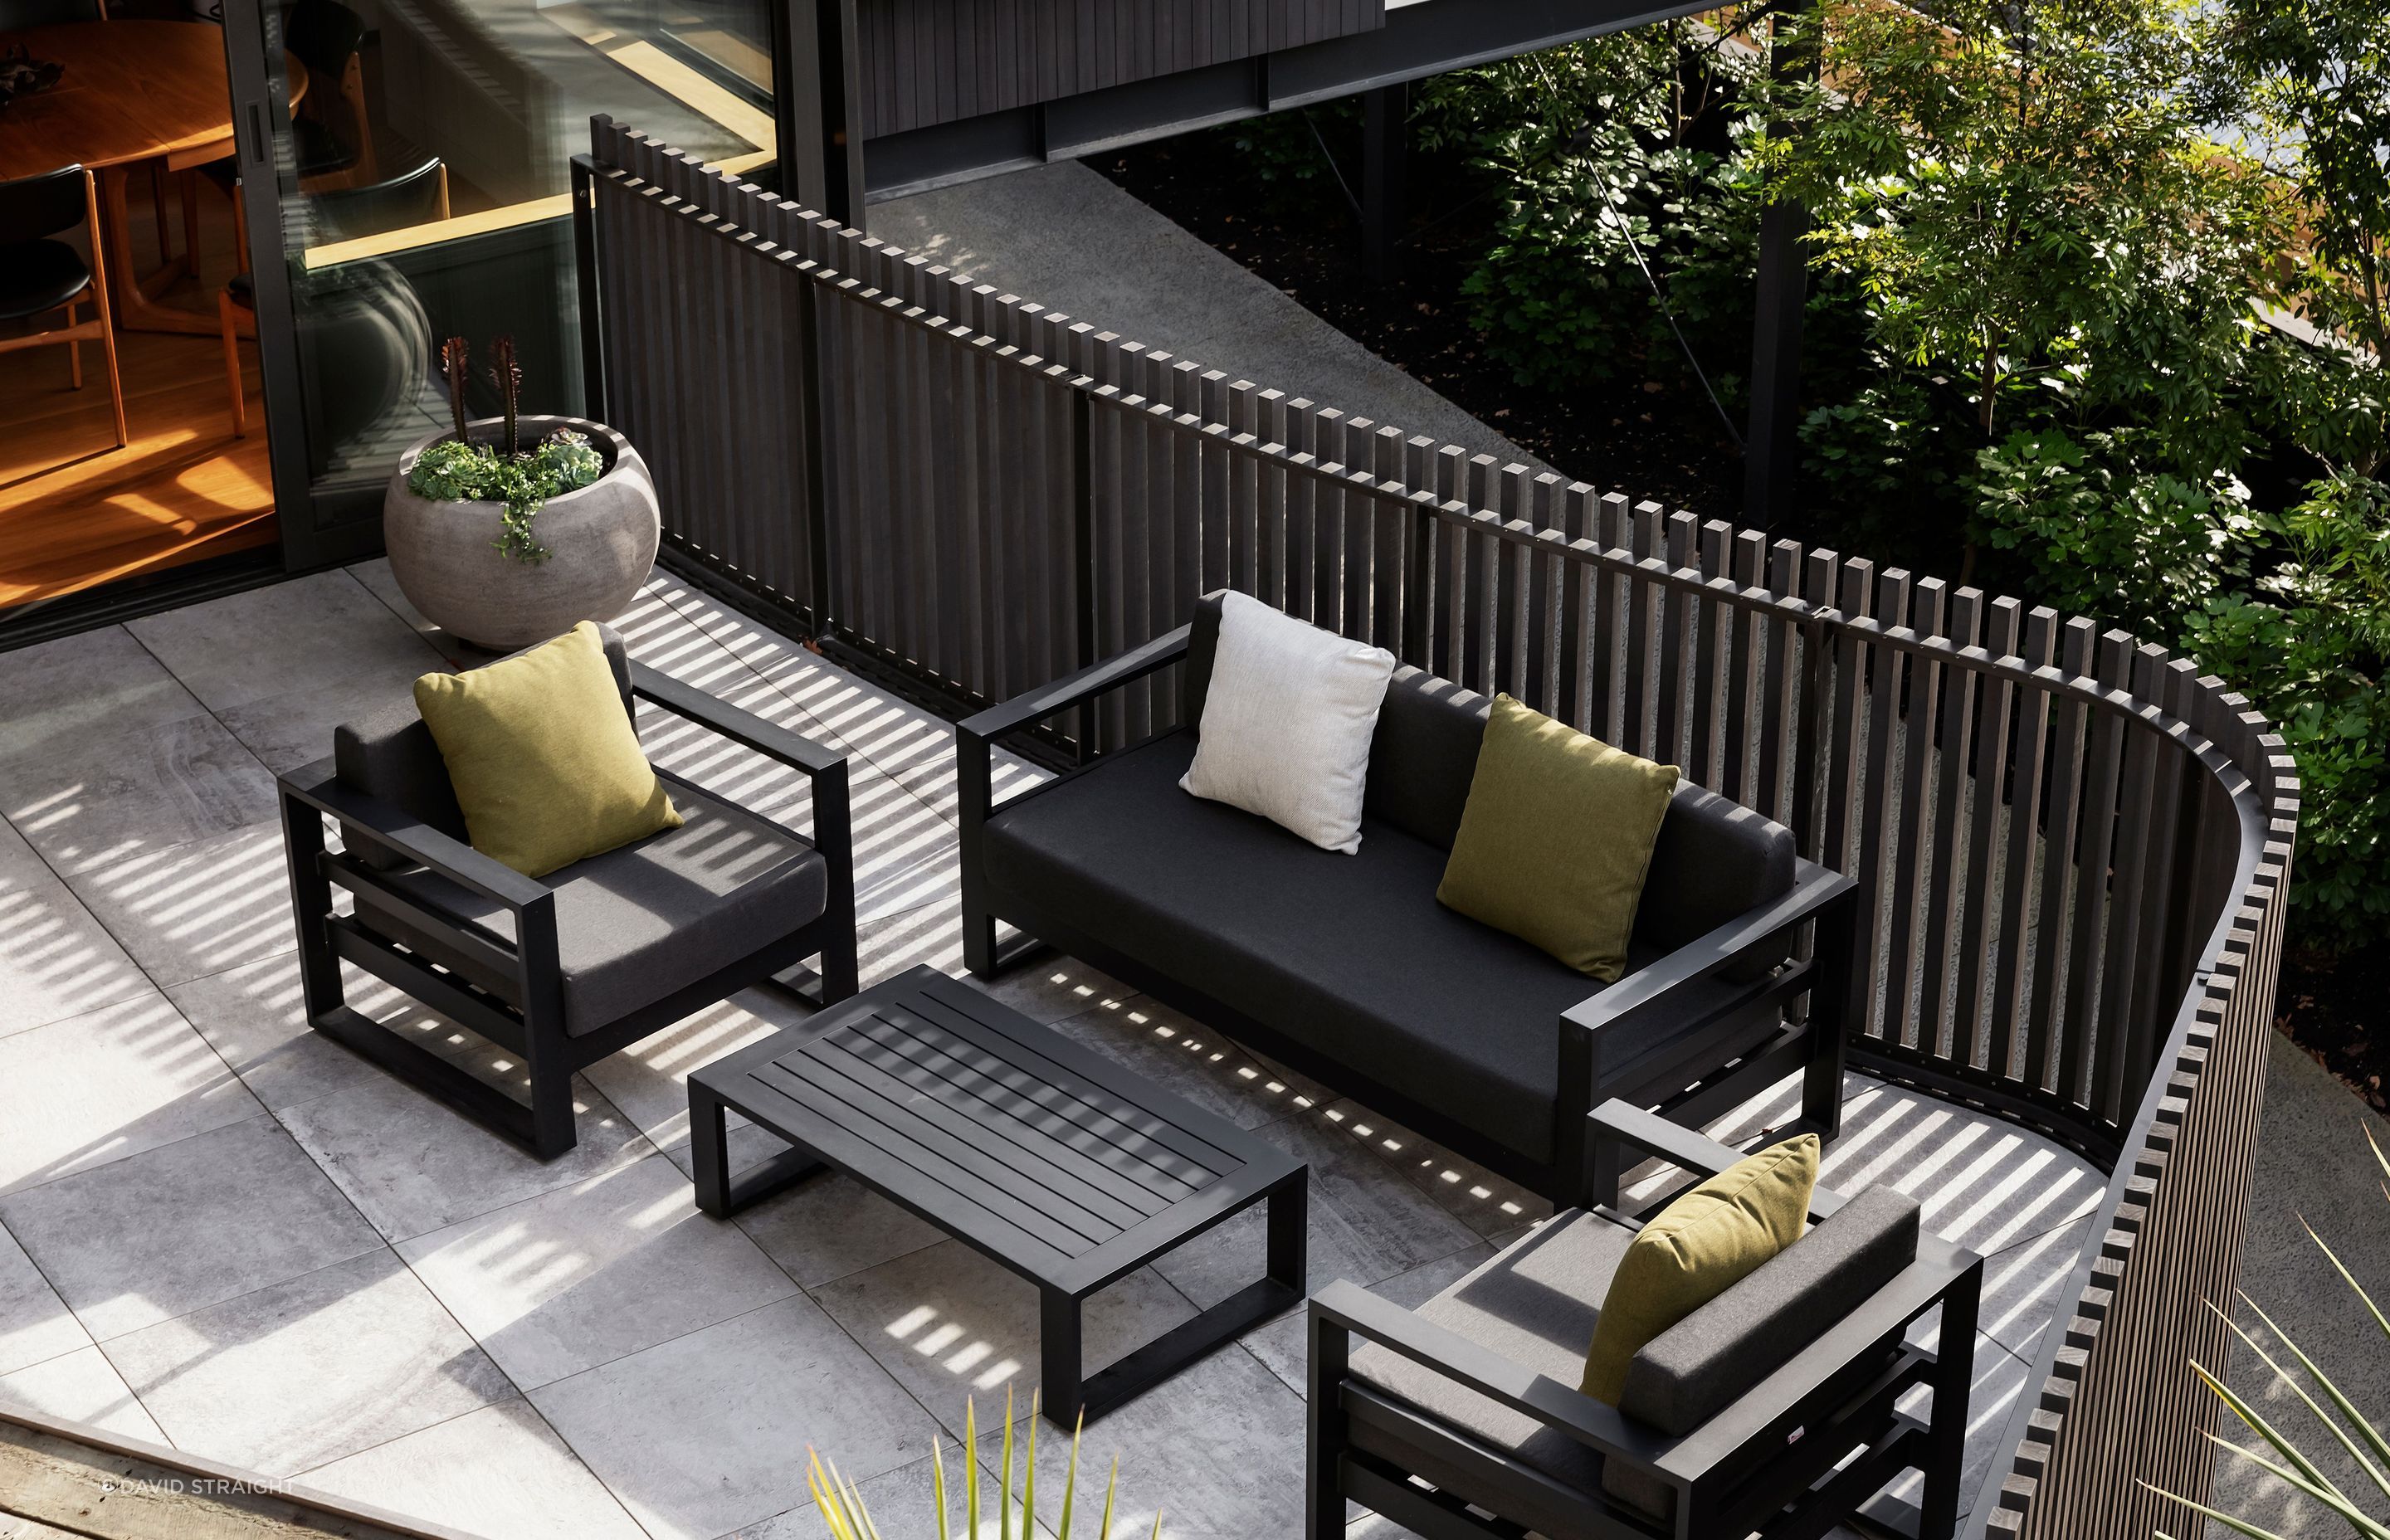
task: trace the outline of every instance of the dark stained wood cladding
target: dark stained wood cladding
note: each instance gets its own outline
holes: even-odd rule
[[[1034,104],[1377,29],[1383,24],[1384,0],[859,0],[857,9],[863,96],[858,109],[867,138]]]

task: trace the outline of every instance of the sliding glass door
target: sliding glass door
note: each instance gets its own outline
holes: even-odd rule
[[[774,156],[772,4],[760,0],[225,0],[251,270],[230,292],[235,327],[255,332],[263,366],[286,554],[294,568],[348,559],[377,548],[381,493],[398,452],[449,420],[436,364],[440,340],[462,335],[482,357],[497,336],[512,337],[524,369],[526,411],[579,413],[583,401],[570,203],[570,159],[585,148],[589,116],[599,111],[767,182]],[[477,416],[495,410],[494,392],[477,379],[469,402]]]

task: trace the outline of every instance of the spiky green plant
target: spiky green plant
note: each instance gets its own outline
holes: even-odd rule
[[[2369,1421],[2306,1352],[2244,1293],[2240,1296],[2301,1371],[2296,1379],[2256,1339],[2219,1310],[2231,1330],[2317,1419],[2390,1506],[2390,1437]],[[2390,1523],[2369,1515],[2305,1453],[2292,1437],[2195,1360],[2192,1371],[2279,1458],[2213,1433],[2207,1435],[2222,1448],[2261,1469],[2338,1516],[2360,1540],[2390,1540]],[[2390,1320],[2329,1245],[2302,1217],[2302,1226],[2390,1341]],[[2152,1487],[2166,1497],[2252,1540],[2283,1540],[2279,1535],[2208,1506]],[[2390,1199],[2390,1159],[2369,1126],[2366,1136],[2384,1176],[2384,1196]],[[2161,1531],[2159,1540],[2173,1540]]]
[[[949,1506],[944,1445],[933,1436],[931,1477],[937,1526],[936,1540],[984,1540],[975,1406],[967,1399],[963,1447],[963,1527],[956,1530]],[[909,1537],[884,1537],[872,1520],[856,1486],[809,1445],[808,1488],[834,1540],[913,1540]],[[1007,1392],[994,1540],[1012,1540],[1015,1534],[1012,1495],[1015,1470],[1014,1403],[1010,1390]],[[1035,1506],[1037,1399],[1034,1392],[1021,1476],[1020,1540],[1036,1540]],[[1084,1414],[1073,1431],[1056,1540],[1073,1540],[1076,1473]],[[1120,1465],[1115,1456],[1105,1490],[1102,1512],[1093,1540],[1111,1540]],[[1160,1540],[1161,1514],[1157,1510],[1150,1540]]]

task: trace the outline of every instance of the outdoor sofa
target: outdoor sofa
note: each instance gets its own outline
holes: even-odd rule
[[[1628,951],[1629,973],[1605,987],[1527,943],[1438,905],[1435,892],[1468,796],[1489,701],[1413,667],[1395,672],[1374,731],[1358,853],[1327,853],[1248,813],[1188,794],[1177,785],[1193,754],[1218,633],[1219,599],[1208,597],[1188,627],[968,719],[957,731],[965,964],[985,980],[1040,943],[1058,947],[1564,1206],[1578,1201],[1587,1181],[1587,1113],[1613,1097],[1699,1125],[1795,1071],[1805,1072],[1802,1126],[1829,1138],[1838,1130],[1845,1032],[1853,1011],[1856,890],[1850,879],[1797,856],[1790,831],[1707,790],[1681,785],[1662,825]],[[1181,665],[1178,726],[994,804],[992,755],[996,743],[1171,665]],[[1027,932],[999,956],[997,920]]]
[[[1882,1187],[1846,1196],[1814,1187],[1807,1234],[1644,1345],[1631,1362],[1615,1408],[1578,1389],[1596,1320],[1638,1222],[1672,1193],[1622,1209],[1622,1174],[1651,1156],[1701,1179],[1728,1169],[1738,1152],[1646,1112],[1610,1102],[1589,1120],[1599,1174],[1593,1207],[1559,1214],[1413,1312],[1342,1280],[1309,1302],[1307,1537],[1342,1537],[1349,1498],[1436,1540],[1500,1540],[1528,1532],[1579,1540],[1711,1540],[1758,1534],[1769,1540],[1814,1540],[1857,1511],[1920,1540],[1949,1540],[1957,1522],[1984,1260],[1922,1229],[1918,1201]],[[1908,1469],[1923,1477],[1912,1490],[1883,1491]]]

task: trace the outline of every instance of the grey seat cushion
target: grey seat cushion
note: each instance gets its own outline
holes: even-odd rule
[[[792,932],[825,912],[828,888],[827,864],[811,846],[675,778],[671,792],[686,821],[681,827],[571,866],[539,879],[554,892],[566,1032],[577,1035],[601,1027],[684,987]],[[428,900],[478,925],[491,938],[513,943],[513,918],[505,909],[444,878],[419,867],[395,872],[389,880],[412,897]],[[360,889],[355,896],[361,914],[373,928],[441,956],[439,943]],[[462,955],[452,962],[485,986],[495,983]]]
[[[1419,1308],[1417,1315],[1518,1365],[1573,1389],[1582,1379],[1588,1344],[1611,1280],[1634,1232],[1620,1225],[1582,1211],[1548,1222]],[[1489,1400],[1410,1359],[1374,1345],[1357,1348],[1350,1362],[1351,1374],[1431,1414],[1436,1419],[1582,1492],[1592,1493],[1602,1482],[1602,1457],[1568,1435]]]
[[[1103,759],[1088,770],[999,810],[986,824],[983,861],[1002,913],[1007,896],[1343,1063],[1538,1161],[1551,1158],[1561,1013],[1600,987],[1527,943],[1438,905],[1433,896],[1446,853],[1368,815],[1358,853],[1322,852],[1253,815],[1187,794],[1176,786],[1195,749],[1190,736],[1179,733]]]

